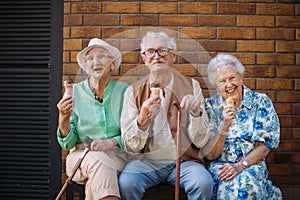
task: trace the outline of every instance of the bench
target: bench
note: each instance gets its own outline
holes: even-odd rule
[[[161,200],[172,200],[174,199],[175,189],[174,187],[166,184],[162,184],[151,188],[147,190],[143,198],[143,200],[154,200],[152,199]],[[85,193],[84,188],[86,186],[78,184],[72,181],[66,190],[66,200],[73,200],[76,198],[80,200],[85,200]],[[185,194],[183,189],[181,189],[180,192],[180,200],[187,200],[187,196]]]

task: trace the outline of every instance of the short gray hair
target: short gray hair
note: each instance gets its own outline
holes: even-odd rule
[[[207,70],[209,82],[214,86],[215,86],[216,82],[216,77],[218,68],[222,66],[235,68],[238,73],[243,77],[245,69],[241,62],[235,57],[231,55],[221,53],[223,54],[219,54],[211,60],[210,61],[208,64]]]
[[[142,53],[146,50],[147,46],[146,48],[145,43],[148,39],[154,38],[158,38],[157,37],[166,39],[168,46],[169,50],[170,49],[176,50],[177,46],[176,48],[176,43],[175,38],[173,38],[169,37],[166,33],[162,32],[147,32],[147,34],[143,37],[140,45],[141,49],[141,53]]]

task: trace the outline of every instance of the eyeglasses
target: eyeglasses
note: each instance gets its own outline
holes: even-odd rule
[[[106,62],[114,59],[113,58],[113,57],[107,54],[100,54],[96,55],[90,55],[86,56],[86,61],[88,62],[92,62],[96,59],[98,61],[102,62]]]
[[[142,53],[143,54],[148,58],[152,58],[154,57],[156,53],[160,56],[163,57],[168,55],[171,50],[174,50],[172,49],[165,48],[162,48],[158,49],[151,49],[147,50]]]

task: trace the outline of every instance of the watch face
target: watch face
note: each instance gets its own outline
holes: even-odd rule
[[[247,161],[243,160],[245,161],[242,161],[243,166],[248,167],[248,165]]]

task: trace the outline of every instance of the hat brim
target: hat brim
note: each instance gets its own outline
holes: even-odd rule
[[[87,70],[87,67],[85,63],[85,56],[88,51],[96,47],[104,48],[104,49],[108,50],[111,56],[113,56],[113,57],[115,61],[115,65],[113,70],[111,71],[115,71],[119,69],[121,62],[122,59],[120,51],[115,47],[106,45],[91,45],[93,46],[89,46],[80,51],[77,55],[77,61],[80,67],[85,71]]]

